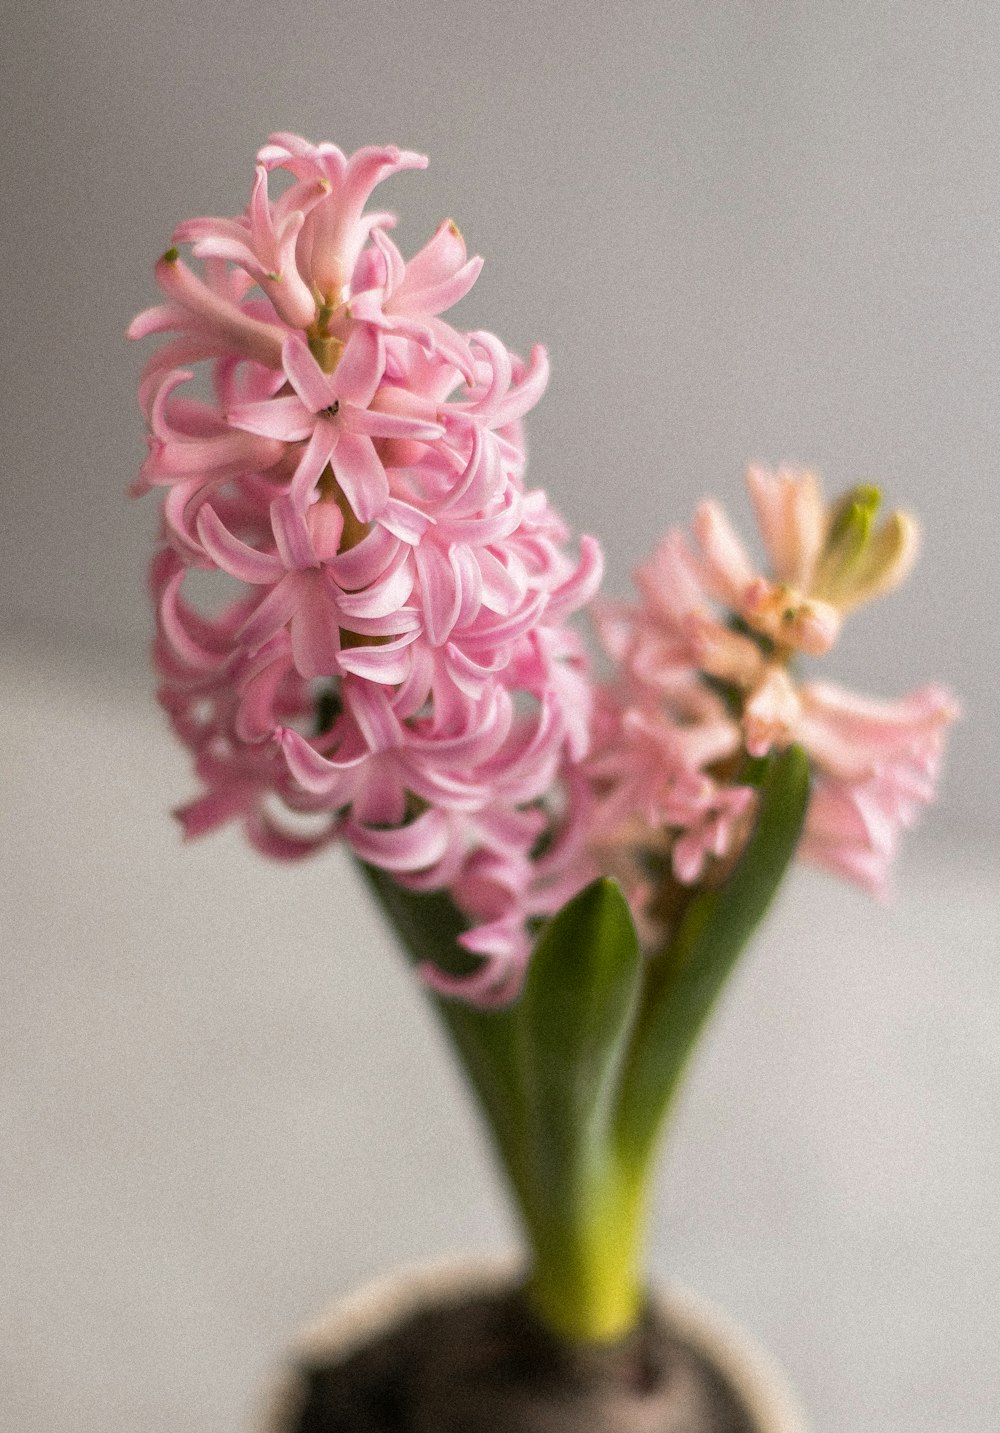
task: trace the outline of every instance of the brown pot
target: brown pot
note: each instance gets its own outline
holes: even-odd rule
[[[303,1331],[293,1345],[288,1362],[274,1382],[255,1433],[298,1433],[306,1386],[302,1369],[308,1365],[340,1363],[422,1310],[457,1304],[477,1295],[501,1294],[515,1286],[518,1266],[513,1260],[477,1258],[410,1267],[376,1281],[336,1303]],[[656,1297],[658,1309],[670,1331],[719,1377],[740,1404],[754,1433],[807,1433],[806,1424],[780,1370],[756,1343],[709,1303],[683,1289],[674,1288]]]

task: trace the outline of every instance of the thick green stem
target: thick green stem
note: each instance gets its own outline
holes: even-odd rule
[[[530,1231],[535,1259],[527,1296],[537,1315],[554,1332],[569,1342],[600,1343],[621,1339],[635,1326],[644,1303],[643,1254],[649,1180],[631,1178],[616,1160],[595,1174],[571,1205],[557,1200],[549,1218]]]

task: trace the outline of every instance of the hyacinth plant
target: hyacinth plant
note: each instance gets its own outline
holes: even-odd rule
[[[825,656],[849,613],[900,583],[916,555],[916,524],[900,512],[879,523],[879,491],[860,486],[830,505],[810,472],[751,470],[747,480],[766,563],[759,567],[714,501],[699,507],[691,536],[672,530],[637,574],[637,601],[591,608],[606,675],[598,680],[571,617],[594,600],[602,573],[599,544],[585,536],[576,548],[543,490],[527,486],[523,418],[543,394],[549,365],[540,346],[524,361],[488,331],[459,332],[441,316],[470,290],[481,267],[450,220],[408,261],[391,240],[392,215],[365,208],[379,182],[426,160],[393,147],[340,151],[279,132],[261,148],[246,213],[182,222],[155,272],[165,300],[133,321],[130,337],[163,336],[140,380],[150,448],[134,491],[163,488],[162,541],[151,565],[160,700],[192,757],[203,792],[177,813],[189,838],[236,820],[258,851],[284,860],[307,856],[336,841],[348,845],[426,983],[474,1089],[514,1195],[531,1253],[527,1295],[535,1313],[558,1337],[587,1344],[619,1339],[635,1325],[645,1298],[642,1245],[654,1152],[688,1055],[721,988],[794,855],[882,893],[902,830],[931,798],[953,699],[933,685],[886,703],[798,677],[798,658]],[[200,572],[223,577],[226,596],[209,609],[195,596]]]

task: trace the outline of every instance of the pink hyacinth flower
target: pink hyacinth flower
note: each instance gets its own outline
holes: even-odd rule
[[[190,245],[200,273],[171,249],[155,268],[166,301],[138,317],[129,333],[167,339],[146,365],[139,396],[151,430],[139,491],[163,488],[163,547],[153,563],[160,698],[193,755],[204,792],[183,810],[191,835],[236,818],[258,846],[286,856],[342,839],[359,858],[414,884],[451,891],[469,925],[468,946],[483,962],[463,992],[474,998],[508,998],[519,984],[529,943],[527,924],[546,904],[530,855],[542,832],[558,823],[558,786],[588,750],[590,699],[585,657],[564,623],[593,595],[601,575],[600,549],[589,539],[571,556],[567,531],[541,491],[527,488],[523,420],[545,389],[549,363],[540,346],[523,362],[489,332],[456,332],[444,313],[469,291],[481,268],[449,220],[409,262],[387,236],[391,215],[365,211],[373,187],[394,173],[424,166],[422,157],[388,146],[346,155],[334,146],[278,133],[261,149],[247,209],[235,218],[199,218],[178,225],[174,243]],[[186,594],[189,575],[205,570],[224,578],[232,593],[215,612],[201,612]],[[275,169],[292,176],[276,199],[268,191]],[[549,894],[566,880],[548,864],[543,884]],[[200,374],[209,397],[188,397]],[[306,835],[281,814],[312,823]]]

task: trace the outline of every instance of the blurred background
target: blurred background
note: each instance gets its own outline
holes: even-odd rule
[[[1000,430],[1000,10],[983,0],[940,6],[776,1],[478,6],[436,0],[194,4],[36,3],[8,16],[2,67],[4,474],[0,488],[0,817],[5,855],[0,914],[0,1426],[24,1433],[234,1433],[247,1427],[268,1369],[295,1327],[330,1295],[405,1260],[513,1242],[501,1191],[431,1019],[346,863],[332,855],[291,871],[268,867],[229,832],[184,850],[166,813],[195,787],[153,704],[144,575],[156,522],[153,500],[130,506],[123,495],[145,451],[134,391],[142,354],[122,340],[132,314],[157,300],[151,269],[181,218],[243,209],[256,150],[273,128],[341,144],[395,143],[429,153],[431,168],[383,187],[407,253],[451,215],[487,266],[455,322],[550,349],[552,386],[529,423],[532,480],[607,551],[609,592],[626,593],[630,568],[709,491],[749,527],[740,474],[748,461],[815,466],[831,492],[867,480],[923,519],[925,551],[910,586],[855,619],[831,664],[837,679],[890,696],[939,677],[963,697],[939,805],[907,846],[890,908],[800,871],[737,980],[693,1073],[661,1180],[651,1263],[724,1305],[776,1352],[798,1386],[817,1433],[994,1433],[1000,1421],[998,1259],[1000,1015],[995,684]]]

